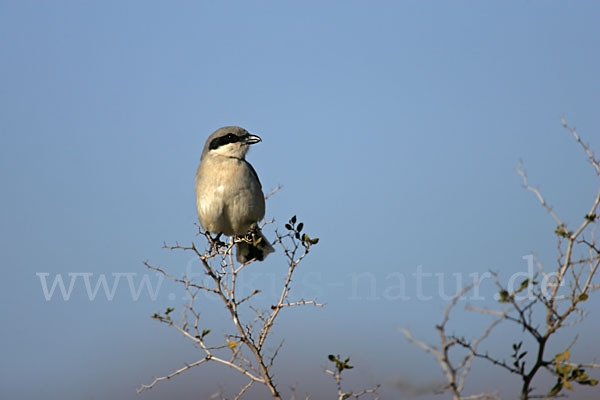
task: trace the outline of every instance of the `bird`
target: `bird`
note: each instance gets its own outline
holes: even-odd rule
[[[226,126],[218,129],[207,138],[202,153],[195,179],[196,202],[199,221],[205,231],[216,234],[217,241],[221,234],[236,237],[236,260],[244,265],[254,259],[262,261],[275,250],[262,233],[258,224],[265,216],[265,200],[260,180],[254,168],[245,158],[251,145],[261,142],[261,138],[238,126]]]

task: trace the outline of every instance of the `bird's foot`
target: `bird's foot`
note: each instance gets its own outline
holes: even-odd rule
[[[237,236],[238,239],[249,244],[255,246],[259,244],[262,239],[262,237],[261,236],[257,234],[257,230],[256,228],[252,228],[244,235]]]

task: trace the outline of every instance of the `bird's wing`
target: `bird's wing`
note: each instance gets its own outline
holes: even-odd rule
[[[248,161],[244,160],[243,160],[245,163],[249,168],[256,181],[261,189],[262,189],[262,185],[257,174],[257,173],[253,167]]]

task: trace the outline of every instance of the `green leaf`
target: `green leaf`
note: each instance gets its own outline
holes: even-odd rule
[[[519,293],[525,289],[529,284],[529,278],[528,278],[523,281],[522,282],[519,287],[515,292],[515,293]]]
[[[328,357],[329,360],[333,362],[336,361],[336,357],[332,354],[329,354]]]
[[[579,384],[585,385],[596,386],[598,384],[598,380],[596,379],[589,379],[591,380],[578,381]]]
[[[311,245],[317,244],[319,242],[319,238],[312,238],[310,241]]]
[[[519,344],[513,343],[512,347],[515,352],[520,349],[520,348],[522,344],[522,342],[517,343]]]
[[[211,330],[209,329],[203,329],[201,337],[203,338],[211,332]]]
[[[563,385],[562,381],[559,380],[547,395],[549,397],[556,396],[561,390],[563,386]]]
[[[589,375],[585,373],[580,374],[582,375],[577,376],[577,378],[576,378],[578,383],[584,382],[589,380]]]
[[[510,301],[510,296],[507,290],[501,290],[499,293],[499,302],[501,303],[505,303]]]
[[[578,298],[580,302],[581,301],[585,301],[590,297],[585,293],[581,293],[583,294],[580,294]]]
[[[293,230],[292,226],[288,223],[286,223],[285,226],[285,228],[289,230]]]
[[[570,375],[570,379],[587,379],[587,375],[585,373],[584,369],[580,368],[573,370]]]
[[[165,315],[167,315],[171,313],[173,310],[174,312],[174,308],[170,307],[167,307],[166,312],[165,310]]]
[[[591,222],[595,222],[593,221],[597,218],[597,214],[586,214],[585,217],[585,219]]]
[[[290,220],[289,222],[293,225],[295,224],[297,219],[295,214]]]
[[[559,236],[566,238],[571,234],[566,230],[564,226],[560,225],[555,229],[555,233]]]

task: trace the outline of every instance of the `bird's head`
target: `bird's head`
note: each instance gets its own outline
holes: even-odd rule
[[[219,155],[230,157],[241,158],[243,159],[248,151],[250,145],[261,141],[260,137],[251,134],[243,128],[236,126],[229,126],[220,128],[210,135],[206,142],[202,157],[209,153]]]

